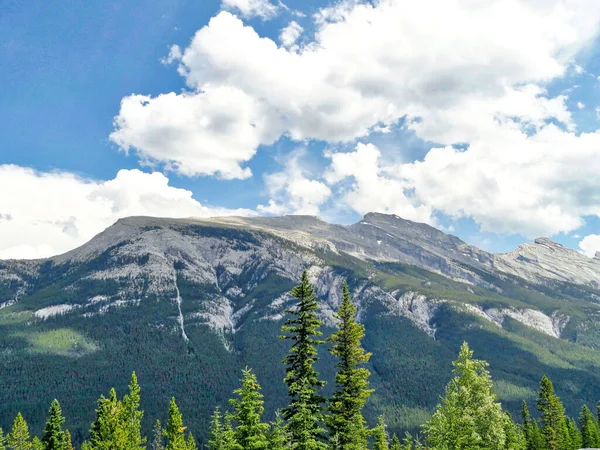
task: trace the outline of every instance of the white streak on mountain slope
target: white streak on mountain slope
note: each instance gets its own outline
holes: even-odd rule
[[[174,276],[174,284],[177,296],[176,299],[179,315],[178,320],[181,330],[182,337],[185,342],[189,342],[189,338],[186,334],[184,326],[184,319],[181,308],[182,300],[178,286],[177,281],[177,274],[175,271]]]

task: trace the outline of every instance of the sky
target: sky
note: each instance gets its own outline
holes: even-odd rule
[[[598,0],[374,0],[370,1],[272,0],[151,0],[98,2],[45,0],[4,0],[0,7],[0,259],[48,257],[81,245],[123,216],[142,215],[169,217],[302,214],[317,215],[330,222],[350,224],[373,210],[436,226],[484,250],[504,253],[543,235],[592,257],[600,248],[600,7]]]

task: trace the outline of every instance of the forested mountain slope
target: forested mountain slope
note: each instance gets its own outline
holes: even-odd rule
[[[342,280],[347,279],[366,329],[365,348],[374,353],[369,366],[376,393],[366,406],[368,418],[383,413],[393,432],[411,429],[424,422],[449,379],[451,363],[465,339],[481,358],[490,361],[498,393],[508,409],[516,414],[522,399],[532,399],[543,374],[549,375],[572,415],[583,403],[596,404],[600,396],[600,263],[543,239],[505,255],[491,255],[429,226],[381,214],[370,214],[352,226],[331,225],[308,215],[273,218],[163,219],[136,217],[122,219],[88,243],[64,255],[45,260],[0,262],[0,426],[6,428],[19,410],[38,433],[52,398],[59,398],[77,442],[85,436],[94,412],[90,405],[113,385],[121,394],[132,370],[138,374],[148,417],[161,417],[174,394],[192,430],[201,437],[215,405],[224,405],[237,384],[241,367],[252,366],[263,387],[269,416],[286,402],[281,361],[288,345],[276,339],[282,323],[282,312],[291,301],[289,291],[306,268],[320,296],[320,316],[329,327],[340,299]],[[333,365],[325,352],[319,366],[324,378],[331,381]]]

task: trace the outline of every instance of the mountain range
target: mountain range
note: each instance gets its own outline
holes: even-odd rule
[[[286,401],[281,361],[288,345],[277,338],[286,309],[292,300],[289,292],[305,269],[318,291],[325,336],[333,331],[343,280],[348,281],[367,333],[364,344],[373,354],[371,384],[377,390],[366,408],[369,419],[384,413],[392,431],[414,430],[429,414],[450,377],[451,363],[463,341],[468,341],[479,358],[489,360],[499,396],[509,410],[516,414],[523,399],[532,400],[541,377],[548,374],[572,414],[584,402],[595,404],[600,398],[600,255],[590,258],[543,237],[505,254],[491,254],[425,224],[412,222],[393,215],[369,213],[361,221],[349,226],[330,224],[311,216],[252,218],[171,219],[140,217],[123,218],[84,245],[65,254],[42,260],[0,260],[0,427],[6,428],[20,410],[37,433],[41,427],[52,395],[59,398],[76,442],[83,440],[93,416],[94,401],[114,385],[122,393],[133,370],[139,375],[148,429],[155,418],[164,419],[170,396],[174,394],[192,430],[202,440],[215,405],[225,406],[244,366],[252,366],[262,384],[269,416]],[[333,376],[331,356],[323,349],[318,368],[331,389]]]

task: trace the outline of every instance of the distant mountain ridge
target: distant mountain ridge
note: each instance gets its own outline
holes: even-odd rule
[[[368,407],[369,417],[386,414],[391,428],[399,432],[423,422],[447,381],[450,364],[463,340],[468,340],[479,356],[490,361],[499,385],[499,396],[515,412],[523,398],[531,395],[543,373],[550,375],[564,391],[567,407],[596,402],[600,397],[600,262],[542,238],[506,254],[490,254],[427,225],[373,212],[349,226],[329,224],[313,216],[192,218],[184,219],[133,217],[121,219],[87,243],[67,253],[47,259],[0,261],[0,400],[0,427],[7,427],[17,408],[32,418],[32,426],[39,427],[51,396],[58,395],[81,440],[85,436],[93,411],[79,409],[136,371],[147,394],[145,407],[152,418],[158,418],[171,393],[181,398],[183,412],[200,411],[191,421],[195,434],[202,436],[215,405],[224,406],[238,376],[237,370],[247,365],[254,367],[265,389],[269,414],[285,400],[280,362],[287,345],[277,340],[285,310],[291,303],[289,292],[303,270],[307,270],[321,301],[319,312],[327,334],[335,324],[334,313],[339,303],[342,282],[347,279],[367,333],[365,345],[374,355],[370,367],[377,393]],[[27,389],[15,390],[9,380],[18,375]],[[323,351],[323,376],[331,382],[332,374]]]

